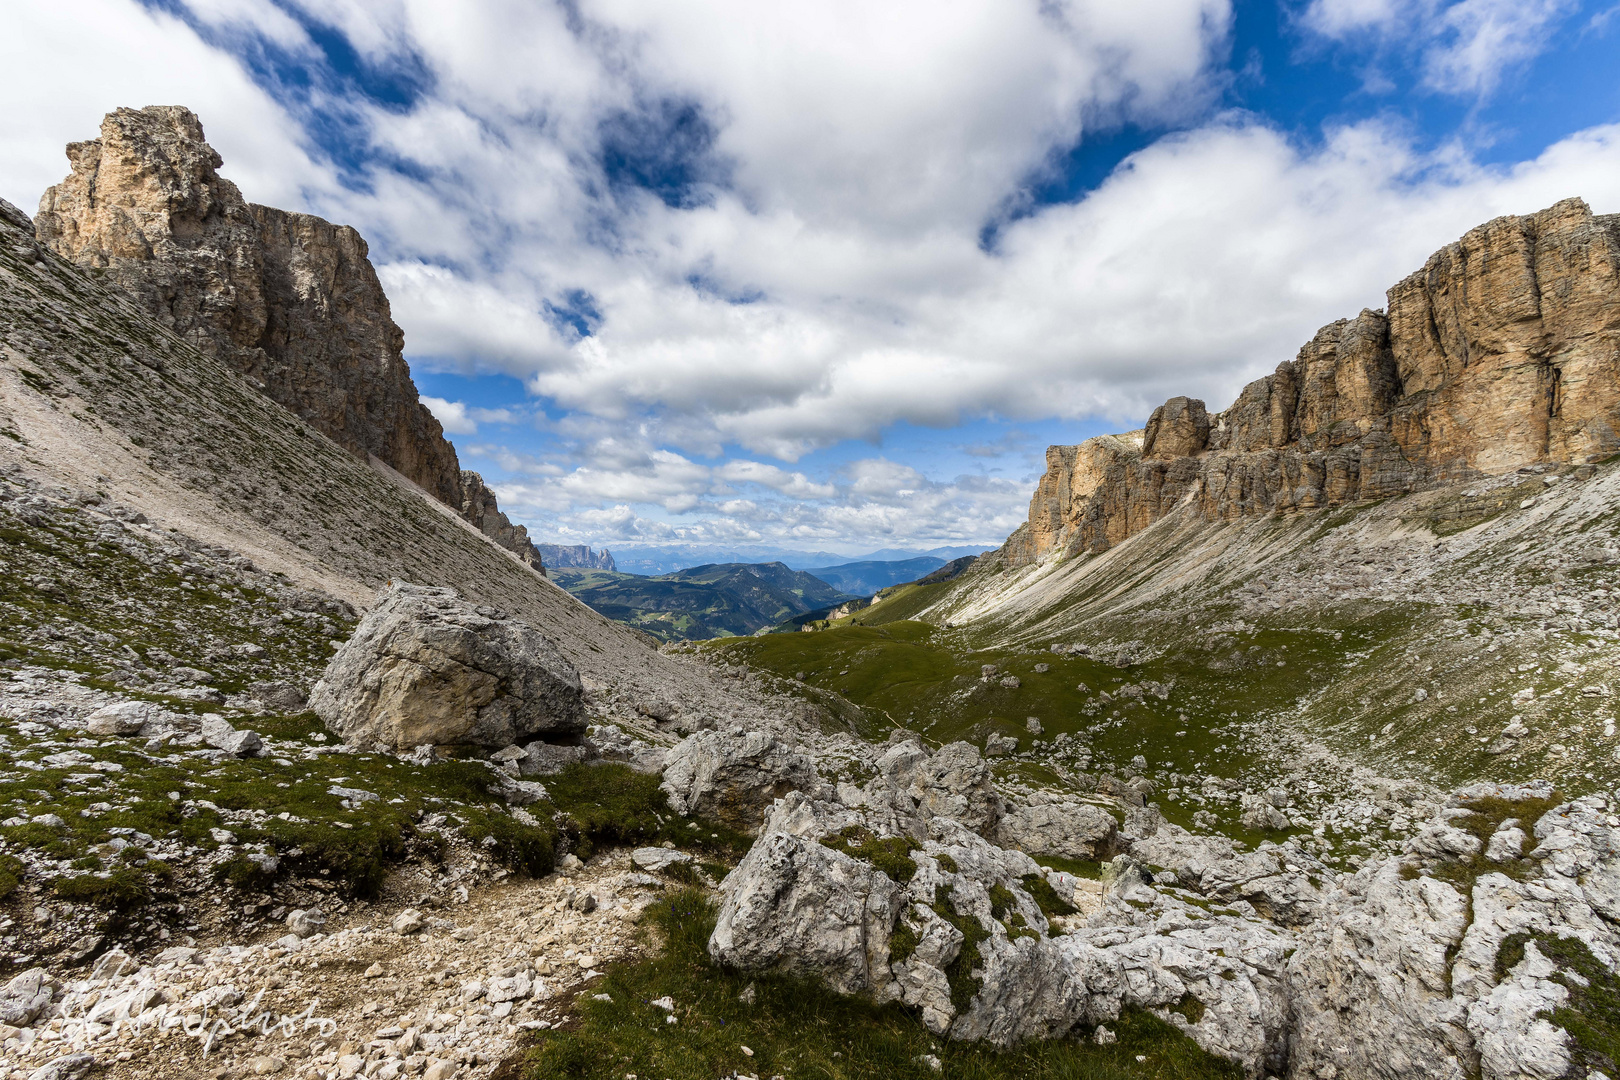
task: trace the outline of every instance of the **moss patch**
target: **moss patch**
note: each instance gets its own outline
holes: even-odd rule
[[[1484,874],[1495,872],[1518,878],[1527,878],[1535,875],[1537,868],[1533,860],[1521,859],[1506,863],[1496,863],[1485,858],[1484,851],[1490,840],[1502,823],[1516,818],[1527,835],[1538,819],[1563,801],[1555,791],[1548,799],[1508,800],[1494,797],[1467,802],[1463,807],[1471,811],[1470,815],[1453,819],[1454,826],[1478,838],[1482,844],[1480,852],[1468,859],[1449,859],[1438,862],[1433,868],[1433,876],[1455,886],[1468,896],[1478,878]]]
[[[1072,915],[1077,910],[1070,904],[1062,900],[1056,891],[1041,874],[1028,874],[1021,879],[1021,883],[1043,913],[1047,917]]]

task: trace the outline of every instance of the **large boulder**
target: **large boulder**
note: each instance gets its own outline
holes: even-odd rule
[[[1055,799],[1009,808],[1000,818],[996,836],[1002,846],[1017,849],[1033,855],[1042,855],[1084,860],[1094,859],[1105,853],[1116,836],[1117,824],[1114,816],[1100,806],[1070,800]]]
[[[679,814],[702,814],[745,829],[759,826],[773,802],[791,791],[815,791],[822,783],[810,759],[767,732],[702,731],[682,741],[668,753],[662,785],[672,808]]]
[[[583,688],[578,673],[553,642],[522,622],[492,608],[463,601],[453,590],[395,583],[332,659],[311,695],[310,704],[330,728],[352,745],[405,749],[426,745],[469,745],[498,749],[543,735],[577,735],[585,726]]]
[[[992,836],[1003,812],[1003,802],[995,787],[989,767],[976,747],[964,741],[947,744],[931,755],[916,742],[902,742],[889,748],[877,763],[879,774],[868,786],[868,797],[873,806],[888,805],[901,812],[910,813],[923,823],[935,817],[949,818],[980,834]]]
[[[865,995],[880,1001],[896,999],[900,993],[890,969],[890,930],[902,904],[899,887],[880,870],[810,839],[785,832],[771,832],[758,840],[722,885],[723,900],[708,952],[718,963],[748,971],[776,971],[818,978],[840,993]]]

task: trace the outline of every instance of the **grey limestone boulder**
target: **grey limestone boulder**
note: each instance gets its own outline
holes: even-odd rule
[[[810,759],[767,732],[702,731],[684,740],[668,752],[661,786],[668,796],[670,805],[678,814],[702,814],[742,828],[760,825],[773,801],[792,791],[816,790],[822,783]]]
[[[238,757],[249,757],[258,755],[263,749],[262,738],[252,730],[236,729],[219,714],[205,714],[201,722],[200,731],[204,741],[209,745]]]
[[[722,885],[723,903],[709,943],[709,953],[718,963],[748,971],[776,971],[817,978],[841,993],[865,995],[879,1001],[894,1000],[900,993],[889,967],[891,929],[902,903],[900,889],[882,871],[809,838],[773,831],[761,837]]]
[[[492,608],[463,601],[453,590],[395,583],[334,656],[311,694],[310,705],[330,728],[351,745],[408,749],[424,745],[474,745],[496,750],[541,734],[578,734],[585,726],[583,687],[576,670],[552,641],[527,625]]]
[[[1114,816],[1100,806],[1069,800],[1052,800],[1037,804],[1011,807],[999,819],[996,838],[1002,845],[1036,855],[1046,855],[1077,859],[1093,859],[1106,850],[1116,835],[1117,825]]]
[[[24,1027],[30,1024],[51,1002],[57,983],[44,968],[31,968],[12,978],[0,991],[0,1024],[16,1027]]]
[[[878,761],[879,776],[868,789],[875,802],[891,801],[896,793],[904,797],[901,801],[923,821],[936,817],[947,817],[984,836],[992,833],[1003,814],[1003,802],[994,785],[990,770],[977,748],[966,742],[949,743],[931,755],[915,742],[903,742],[890,747]]]
[[[163,710],[154,703],[135,700],[128,700],[102,707],[89,715],[85,722],[86,729],[90,734],[126,736],[139,733],[145,725],[157,717]]]

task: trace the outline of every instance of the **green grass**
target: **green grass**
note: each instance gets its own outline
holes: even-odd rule
[[[58,893],[129,909],[163,896],[168,880],[156,862],[105,870],[114,829],[133,829],[159,840],[180,839],[204,852],[237,851],[215,868],[215,879],[239,888],[262,888],[287,875],[324,878],[351,896],[374,897],[393,867],[407,860],[438,861],[445,840],[419,823],[438,813],[499,865],[537,877],[551,872],[564,836],[583,858],[609,847],[664,843],[705,853],[719,866],[734,863],[749,846],[749,837],[713,822],[675,817],[655,777],[644,776],[621,764],[575,765],[546,783],[551,800],[527,807],[533,824],[510,814],[494,790],[494,775],[479,761],[452,761],[423,766],[376,754],[323,754],[311,760],[267,757],[213,762],[202,758],[151,759],[121,743],[103,747],[94,739],[77,746],[95,761],[122,766],[121,771],[91,774],[87,763],[30,770],[0,782],[0,816],[58,815],[62,827],[30,823],[0,828],[0,848],[34,850],[87,873],[64,873],[53,886]],[[283,738],[322,736],[307,714],[253,725]],[[62,751],[59,740],[49,746],[0,722],[14,758]],[[335,785],[368,791],[379,797],[348,808],[327,790]],[[0,850],[0,890],[15,889],[17,861]],[[221,811],[264,810],[258,822],[229,821]],[[248,851],[273,851],[280,865],[270,874]],[[222,845],[211,831],[230,831],[235,843]],[[143,859],[138,847],[124,851],[123,861]]]
[[[627,1075],[662,1080],[708,1080],[737,1073],[808,1080],[930,1080],[941,1075],[962,1080],[1195,1080],[1242,1077],[1239,1067],[1207,1054],[1170,1025],[1144,1012],[1129,1011],[1110,1024],[1119,1042],[1102,1048],[1080,1038],[1037,1043],[1005,1051],[932,1037],[909,1010],[836,995],[817,985],[785,977],[753,976],[716,967],[707,956],[706,943],[714,922],[714,909],[699,892],[680,892],[648,909],[647,922],[665,946],[656,956],[614,969],[582,993],[577,1003],[578,1019],[563,1030],[540,1033],[511,1070],[525,1080],[620,1080]],[[652,1001],[667,996],[675,1000],[675,1024]],[[938,1074],[921,1058],[935,1054],[944,1068]],[[755,990],[752,1005],[740,999],[749,985]]]
[[[1528,836],[1539,818],[1564,800],[1556,791],[1549,799],[1508,800],[1494,797],[1466,802],[1463,807],[1473,812],[1469,816],[1453,819],[1452,824],[1481,840],[1481,851],[1468,859],[1450,859],[1439,862],[1433,868],[1434,877],[1455,885],[1467,897],[1480,876],[1489,873],[1503,873],[1513,877],[1528,878],[1539,875],[1539,867],[1533,860],[1520,859],[1510,863],[1496,863],[1485,858],[1484,850],[1501,823],[1509,819],[1518,819],[1521,827]]]
[[[545,781],[551,801],[565,819],[581,858],[588,858],[599,849],[620,846],[656,846],[668,841],[681,848],[706,852],[722,862],[733,862],[748,850],[752,840],[746,834],[711,820],[678,818],[669,807],[658,776],[638,773],[623,764],[572,764],[563,773]]]
[[[851,825],[835,835],[823,838],[821,843],[825,846],[857,859],[865,860],[897,883],[904,884],[912,880],[917,870],[917,864],[909,857],[919,846],[907,837],[880,839],[863,826]]]
[[[1566,1031],[1576,1043],[1574,1076],[1601,1071],[1613,1076],[1620,1061],[1620,977],[1595,957],[1585,943],[1574,938],[1518,933],[1505,938],[1498,952],[1496,971],[1499,980],[1524,959],[1526,942],[1534,940],[1540,952],[1559,967],[1553,978],[1567,988],[1570,994],[1564,1005],[1537,1015]]]
[[[1036,857],[1037,863],[1050,869],[1068,873],[1074,876],[1091,880],[1102,880],[1104,863],[1096,860],[1080,860],[1042,854]]]

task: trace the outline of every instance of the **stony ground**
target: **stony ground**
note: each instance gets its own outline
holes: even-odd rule
[[[0,1077],[17,1080],[66,1055],[92,1053],[103,1076],[180,1078],[274,1075],[322,1080],[331,1077],[488,1077],[528,1033],[563,1022],[571,1003],[608,965],[634,956],[642,945],[636,919],[672,883],[634,869],[626,852],[616,852],[568,874],[494,884],[471,861],[430,876],[416,869],[393,876],[378,902],[353,907],[324,905],[292,921],[307,937],[267,924],[254,934],[175,935],[174,944],[129,955],[120,950],[102,954],[94,965],[63,975],[57,1016],[40,1025],[0,1030],[9,1068]]]

